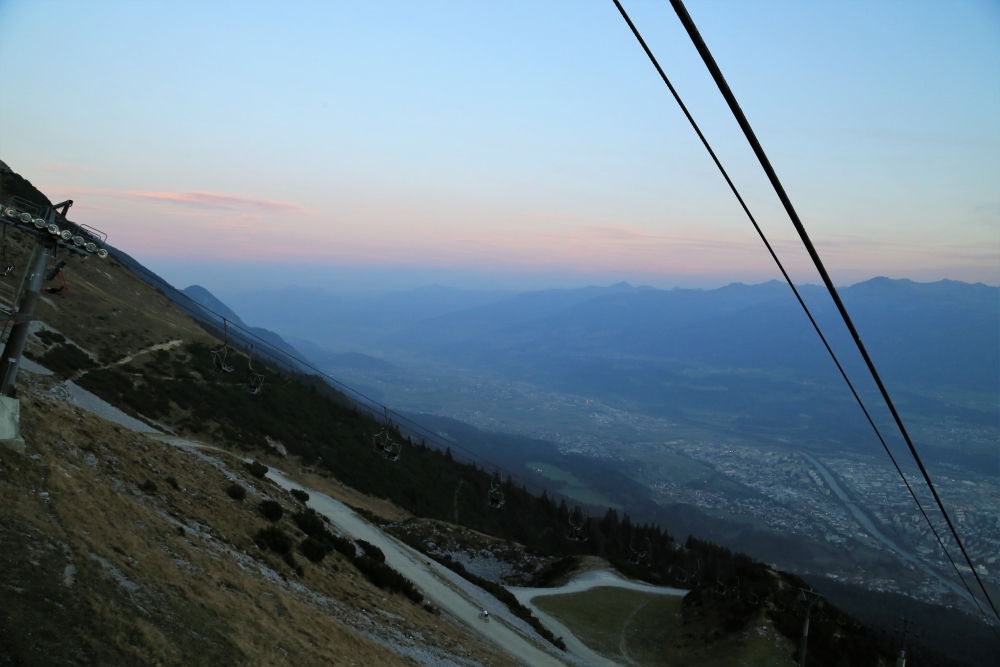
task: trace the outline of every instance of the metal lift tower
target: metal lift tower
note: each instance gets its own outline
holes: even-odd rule
[[[14,323],[0,359],[0,441],[10,448],[23,452],[24,444],[19,428],[19,401],[16,395],[16,379],[30,326],[48,266],[59,247],[85,258],[94,255],[102,259],[109,255],[105,247],[106,237],[96,230],[68,221],[65,216],[73,202],[69,200],[53,206],[44,207],[13,196],[0,210],[0,222],[35,237],[36,242],[25,271],[23,298],[19,293],[14,295],[10,310],[0,309],[0,321],[6,326]],[[20,304],[15,303],[21,297]]]

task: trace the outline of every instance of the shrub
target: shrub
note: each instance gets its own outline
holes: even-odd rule
[[[290,492],[293,497],[298,500],[304,503],[309,500],[309,494],[303,490],[297,489],[292,489]]]
[[[326,538],[332,547],[352,561],[357,557],[357,551],[354,543],[350,540],[340,536],[327,533]]]
[[[372,583],[379,588],[388,590],[392,592],[401,592],[415,603],[423,602],[423,596],[408,579],[392,568],[367,556],[361,556],[354,559],[353,563]]]
[[[51,345],[55,343],[65,343],[66,341],[65,337],[58,333],[46,330],[40,330],[35,333],[37,338],[47,345]]]
[[[255,460],[252,463],[245,464],[250,474],[259,479],[263,479],[269,470],[267,466]]]
[[[157,491],[157,487],[155,483],[150,480],[145,480],[140,486],[139,484],[139,489],[145,493],[150,494],[155,494]]]
[[[275,526],[269,526],[255,533],[254,540],[258,547],[270,550],[280,554],[286,554],[292,549],[292,541],[286,533]]]
[[[227,487],[226,492],[229,497],[235,500],[240,501],[244,500],[246,496],[246,489],[238,483],[234,483]]]
[[[440,616],[441,614],[440,609],[433,606],[429,603],[425,603],[423,606],[424,610],[434,615]]]
[[[276,522],[280,520],[284,514],[284,510],[278,502],[271,500],[263,500],[258,506],[260,513],[271,522]]]
[[[331,547],[328,542],[313,536],[309,536],[299,544],[299,551],[311,562],[318,563],[322,561],[328,553]]]
[[[580,561],[579,557],[573,556],[568,556],[556,560],[549,563],[533,577],[530,586],[536,588],[549,587],[554,586],[558,579],[564,576],[573,570],[578,566]]]
[[[357,544],[364,550],[366,556],[380,563],[385,563],[385,556],[381,549],[374,545],[364,540],[357,540]]]
[[[310,536],[322,536],[326,531],[326,527],[321,517],[313,509],[308,509],[303,512],[298,512],[291,516],[293,521],[304,533]]]
[[[165,477],[165,482],[169,485],[174,489],[177,490],[179,489],[179,485],[176,479],[172,476]]]
[[[60,377],[70,377],[78,371],[96,368],[98,364],[79,348],[73,345],[59,344],[51,348],[37,360],[41,364]]]

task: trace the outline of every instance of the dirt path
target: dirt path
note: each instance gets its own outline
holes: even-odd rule
[[[612,587],[623,588],[658,595],[685,596],[689,590],[657,586],[627,579],[610,570],[592,570],[582,574],[563,586],[552,588],[526,588],[510,587],[511,592],[524,604],[528,604],[534,597],[552,595],[557,595],[581,592],[597,587]]]
[[[626,637],[628,627],[635,615],[649,603],[649,598],[636,606],[629,615],[622,627],[619,644],[619,650],[627,663],[635,665],[628,654]]]
[[[532,667],[564,666],[570,664],[536,645],[511,628],[496,620],[486,623],[477,619],[481,609],[461,593],[447,584],[436,572],[439,565],[417,552],[391,538],[359,517],[347,506],[325,495],[298,484],[272,469],[267,475],[285,489],[301,489],[310,494],[308,505],[329,519],[340,530],[355,539],[363,539],[377,546],[385,553],[386,563],[406,576],[434,603],[464,622],[477,632],[499,645],[503,650]]]

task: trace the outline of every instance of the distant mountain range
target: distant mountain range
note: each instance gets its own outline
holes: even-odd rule
[[[786,284],[775,281],[756,285],[734,284],[714,290],[636,288],[624,283],[602,288],[533,291],[512,295],[500,292],[470,292],[438,287],[353,300],[316,290],[292,290],[236,295],[229,300],[249,318],[268,327],[327,348],[379,354],[404,351],[467,364],[535,368],[555,358],[609,358],[669,362],[679,367],[763,369],[814,381],[836,380],[835,369]],[[1000,288],[952,281],[929,283],[877,278],[840,290],[872,355],[886,378],[901,385],[992,392],[1000,392],[1000,345]],[[804,284],[802,292],[835,349],[854,374],[862,371],[858,354],[824,289]]]
[[[205,309],[205,315],[217,323],[218,319],[213,312],[227,319],[230,324],[234,323],[247,332],[285,353],[291,357],[308,361],[303,354],[287,342],[279,335],[265,328],[248,326],[235,312],[206,289],[198,285],[192,285],[180,291]],[[233,329],[229,335],[241,340],[246,337],[252,343],[254,342],[237,329]]]
[[[530,383],[547,390],[596,398],[612,406],[699,426],[771,437],[833,438],[840,443],[870,442],[871,434],[825,349],[785,283],[774,281],[756,285],[734,284],[714,290],[679,289],[665,290],[627,285],[518,293],[470,292],[438,287],[353,300],[315,290],[292,290],[238,295],[229,300],[256,323],[313,344],[311,354],[325,369],[363,381],[381,371],[384,384],[396,381],[388,364],[404,369],[453,369]],[[875,362],[908,420],[923,428],[924,450],[949,460],[955,449],[933,433],[944,423],[960,425],[970,466],[985,461],[997,430],[1000,387],[1000,288],[945,280],[933,283],[877,278],[840,289],[842,296]],[[800,290],[845,367],[890,433],[892,429],[865,366],[824,288],[805,284]]]

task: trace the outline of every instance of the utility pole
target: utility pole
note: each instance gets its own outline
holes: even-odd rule
[[[906,661],[905,653],[906,647],[906,641],[908,633],[908,626],[913,622],[901,616],[900,619],[903,623],[903,629],[901,649],[896,663],[896,667],[905,667]]]
[[[801,639],[799,667],[805,667],[806,663],[809,628],[812,605],[814,604],[821,609],[824,603],[822,597],[815,591],[800,588],[799,600],[806,603],[806,612]]]
[[[28,334],[44,279],[54,276],[62,266],[57,265],[52,276],[46,276],[46,270],[58,247],[85,258],[94,255],[101,259],[108,258],[108,251],[103,246],[106,242],[106,236],[97,230],[68,221],[65,216],[73,202],[69,200],[53,206],[44,207],[17,197],[12,197],[0,210],[0,224],[5,224],[36,238],[36,245],[25,271],[25,292],[20,304],[12,303],[10,312],[0,313],[0,321],[14,322],[11,332],[0,359],[0,443],[23,454],[25,445],[19,430],[19,402],[16,396],[16,380]]]

